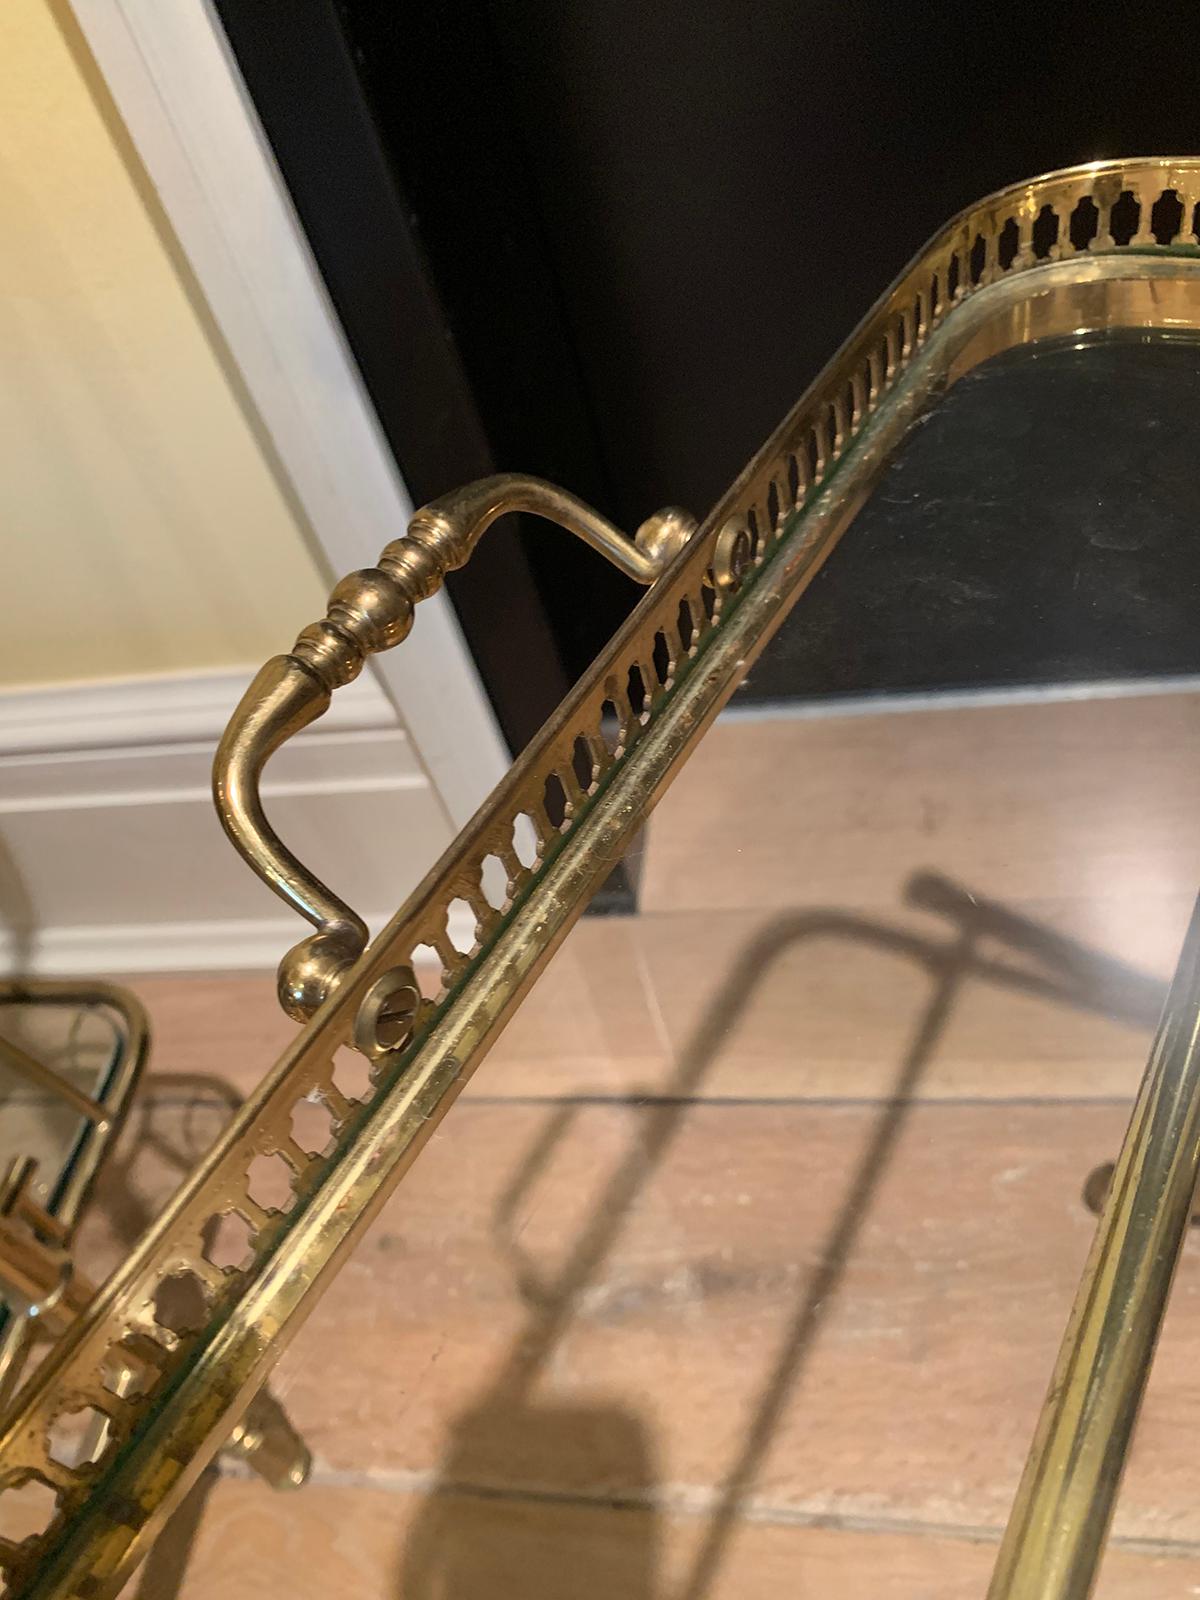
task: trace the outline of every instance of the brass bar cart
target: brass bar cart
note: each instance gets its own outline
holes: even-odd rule
[[[716,506],[698,524],[679,510],[660,512],[629,539],[562,491],[529,478],[490,478],[424,509],[372,567],[336,587],[326,615],[254,679],[221,745],[215,766],[215,803],[230,838],[263,879],[316,928],[280,965],[280,1001],[302,1027],[200,1168],[19,1394],[0,1435],[0,1485],[41,1481],[56,1497],[44,1531],[2,1552],[9,1596],[113,1596],[256,1394],[281,1351],[424,1146],[625,845],[840,539],[903,439],[964,373],[1001,351],[1067,335],[1200,329],[1200,157],[1111,161],[1049,174],[993,195],[949,222],[889,289]],[[491,521],[513,508],[549,517],[649,587],[645,598],[453,845],[373,944],[359,915],[310,873],[271,829],[258,794],[263,765],[284,740],[320,715],[369,654],[401,642],[417,604],[466,560]],[[989,1591],[993,1600],[1065,1600],[1091,1592],[1200,1170],[1200,933],[1194,925],[1183,951]],[[46,1444],[56,1418],[87,1407],[109,1419],[106,1448],[93,1463],[66,1468]],[[291,1137],[292,1111],[306,1097],[324,1103],[337,1133],[330,1150],[312,1156]],[[252,1241],[240,1266],[216,1266],[204,1252],[213,1221],[236,1213]],[[205,1307],[193,1326],[165,1325],[158,1308],[163,1283],[187,1282]],[[292,1196],[286,1207],[261,1203],[251,1175],[263,1160],[287,1168]],[[336,1054],[349,1045],[371,1062],[371,1088],[353,1099],[339,1083]],[[466,905],[476,929],[466,952],[450,937],[448,910]],[[142,1376],[135,1393],[117,1392],[105,1374],[134,1357]],[[418,951],[437,964],[436,995],[418,981]]]

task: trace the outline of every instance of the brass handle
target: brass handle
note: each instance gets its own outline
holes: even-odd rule
[[[288,850],[265,817],[259,790],[264,763],[285,741],[328,709],[334,689],[357,677],[368,654],[392,648],[408,635],[416,603],[437,591],[447,571],[464,565],[482,534],[500,515],[519,510],[554,521],[586,541],[637,582],[650,585],[696,529],[695,520],[671,507],[643,522],[633,541],[567,492],[536,478],[507,474],[481,479],[440,498],[414,513],[405,536],[388,544],[375,567],[353,572],[333,588],[325,618],[301,631],[290,654],[273,657],[256,675],[230,720],[216,752],[213,774],[214,800],[220,821],[236,849],[273,890],[318,929],[285,955],[278,970],[278,991],[283,1010],[300,1022],[313,1013],[366,948],[368,931],[362,919]]]

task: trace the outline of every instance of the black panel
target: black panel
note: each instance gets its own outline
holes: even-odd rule
[[[560,293],[554,256],[544,229],[537,176],[484,0],[460,0],[448,5],[396,5],[393,0],[339,0],[337,9],[360,71],[362,86],[407,204],[495,458],[504,469],[531,472],[560,483],[610,515],[617,511],[600,457],[585,378]],[[606,643],[617,623],[639,596],[636,586],[557,530],[530,519],[521,529],[568,673],[576,678]],[[632,528],[656,507],[646,504],[626,518]]]
[[[506,464],[492,447],[443,304],[362,93],[358,73],[332,7],[323,0],[219,0],[219,12],[406,484],[417,504]],[[493,528],[466,569],[450,576],[447,585],[509,744],[519,749],[557,703],[569,682],[519,531],[511,521]]]
[[[1200,673],[1200,545],[1195,514],[1200,497],[1200,342],[1117,337],[1081,346],[1068,342],[1013,350],[978,367],[955,385],[907,443],[738,693],[743,700],[778,700],[833,692],[925,691]]]
[[[1163,0],[1132,15],[1116,6],[899,6],[891,0],[851,0],[835,7],[766,0],[456,0],[430,7],[377,0],[220,0],[220,6],[396,453],[419,498],[475,473],[483,459],[557,478],[630,527],[663,502],[705,511],[888,282],[943,220],[993,188],[1049,168],[1110,155],[1189,151],[1200,145],[1193,81],[1198,29],[1193,0]],[[497,704],[543,676],[551,650],[573,677],[614,628],[634,596],[624,582],[541,526],[522,529],[459,603]],[[509,585],[515,594],[501,637],[488,625]]]
[[[992,189],[1051,168],[1105,156],[1191,151],[1200,145],[1194,83],[1199,14],[1192,0],[1166,0],[1131,13],[1108,0],[1094,5],[901,5],[892,0],[853,0],[833,6],[779,0],[487,0],[539,176],[544,217],[622,516],[669,499],[707,510],[890,280],[942,222]]]

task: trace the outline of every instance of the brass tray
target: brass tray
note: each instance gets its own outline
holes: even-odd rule
[[[659,513],[630,541],[568,496],[530,479],[492,479],[421,512],[374,568],[337,586],[327,616],[259,674],[223,742],[216,769],[217,806],[234,841],[265,879],[318,928],[281,967],[281,1001],[305,1025],[186,1186],[23,1391],[0,1436],[0,1484],[9,1489],[37,1480],[55,1495],[42,1532],[2,1551],[9,1596],[112,1596],[237,1421],[307,1312],[417,1155],[626,844],[840,538],[906,435],[961,375],[1002,350],[1068,334],[1200,328],[1200,157],[1113,161],[1051,174],[991,196],[944,227],[886,294],[698,528],[682,512]],[[367,654],[403,639],[416,601],[432,592],[496,516],[516,507],[555,518],[651,587],[645,599],[454,844],[368,950],[363,923],[273,835],[258,799],[258,776],[272,750],[322,710]],[[1193,1043],[1200,991],[1196,936],[1186,946],[990,1591],[994,1597],[1086,1595],[1093,1580],[1200,1164],[1200,1055]],[[108,1445],[96,1462],[65,1466],[48,1447],[55,1419],[87,1409],[109,1418]],[[328,1150],[313,1156],[292,1138],[293,1110],[310,1097],[327,1107],[336,1134]],[[244,1239],[244,1256],[220,1266],[205,1253],[219,1219],[234,1220]],[[163,1283],[188,1286],[201,1310],[186,1325],[161,1310]],[[260,1173],[287,1174],[292,1198],[282,1207],[264,1201]],[[141,1377],[131,1391],[111,1377],[133,1362]],[[349,1045],[370,1063],[369,1082],[347,1062]],[[433,965],[440,978],[425,994],[418,975]]]

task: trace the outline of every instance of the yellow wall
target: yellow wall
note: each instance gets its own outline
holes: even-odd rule
[[[3,575],[0,685],[253,663],[289,644],[295,628],[322,611],[324,584],[167,248],[48,0],[3,0],[0,10],[0,571]]]

